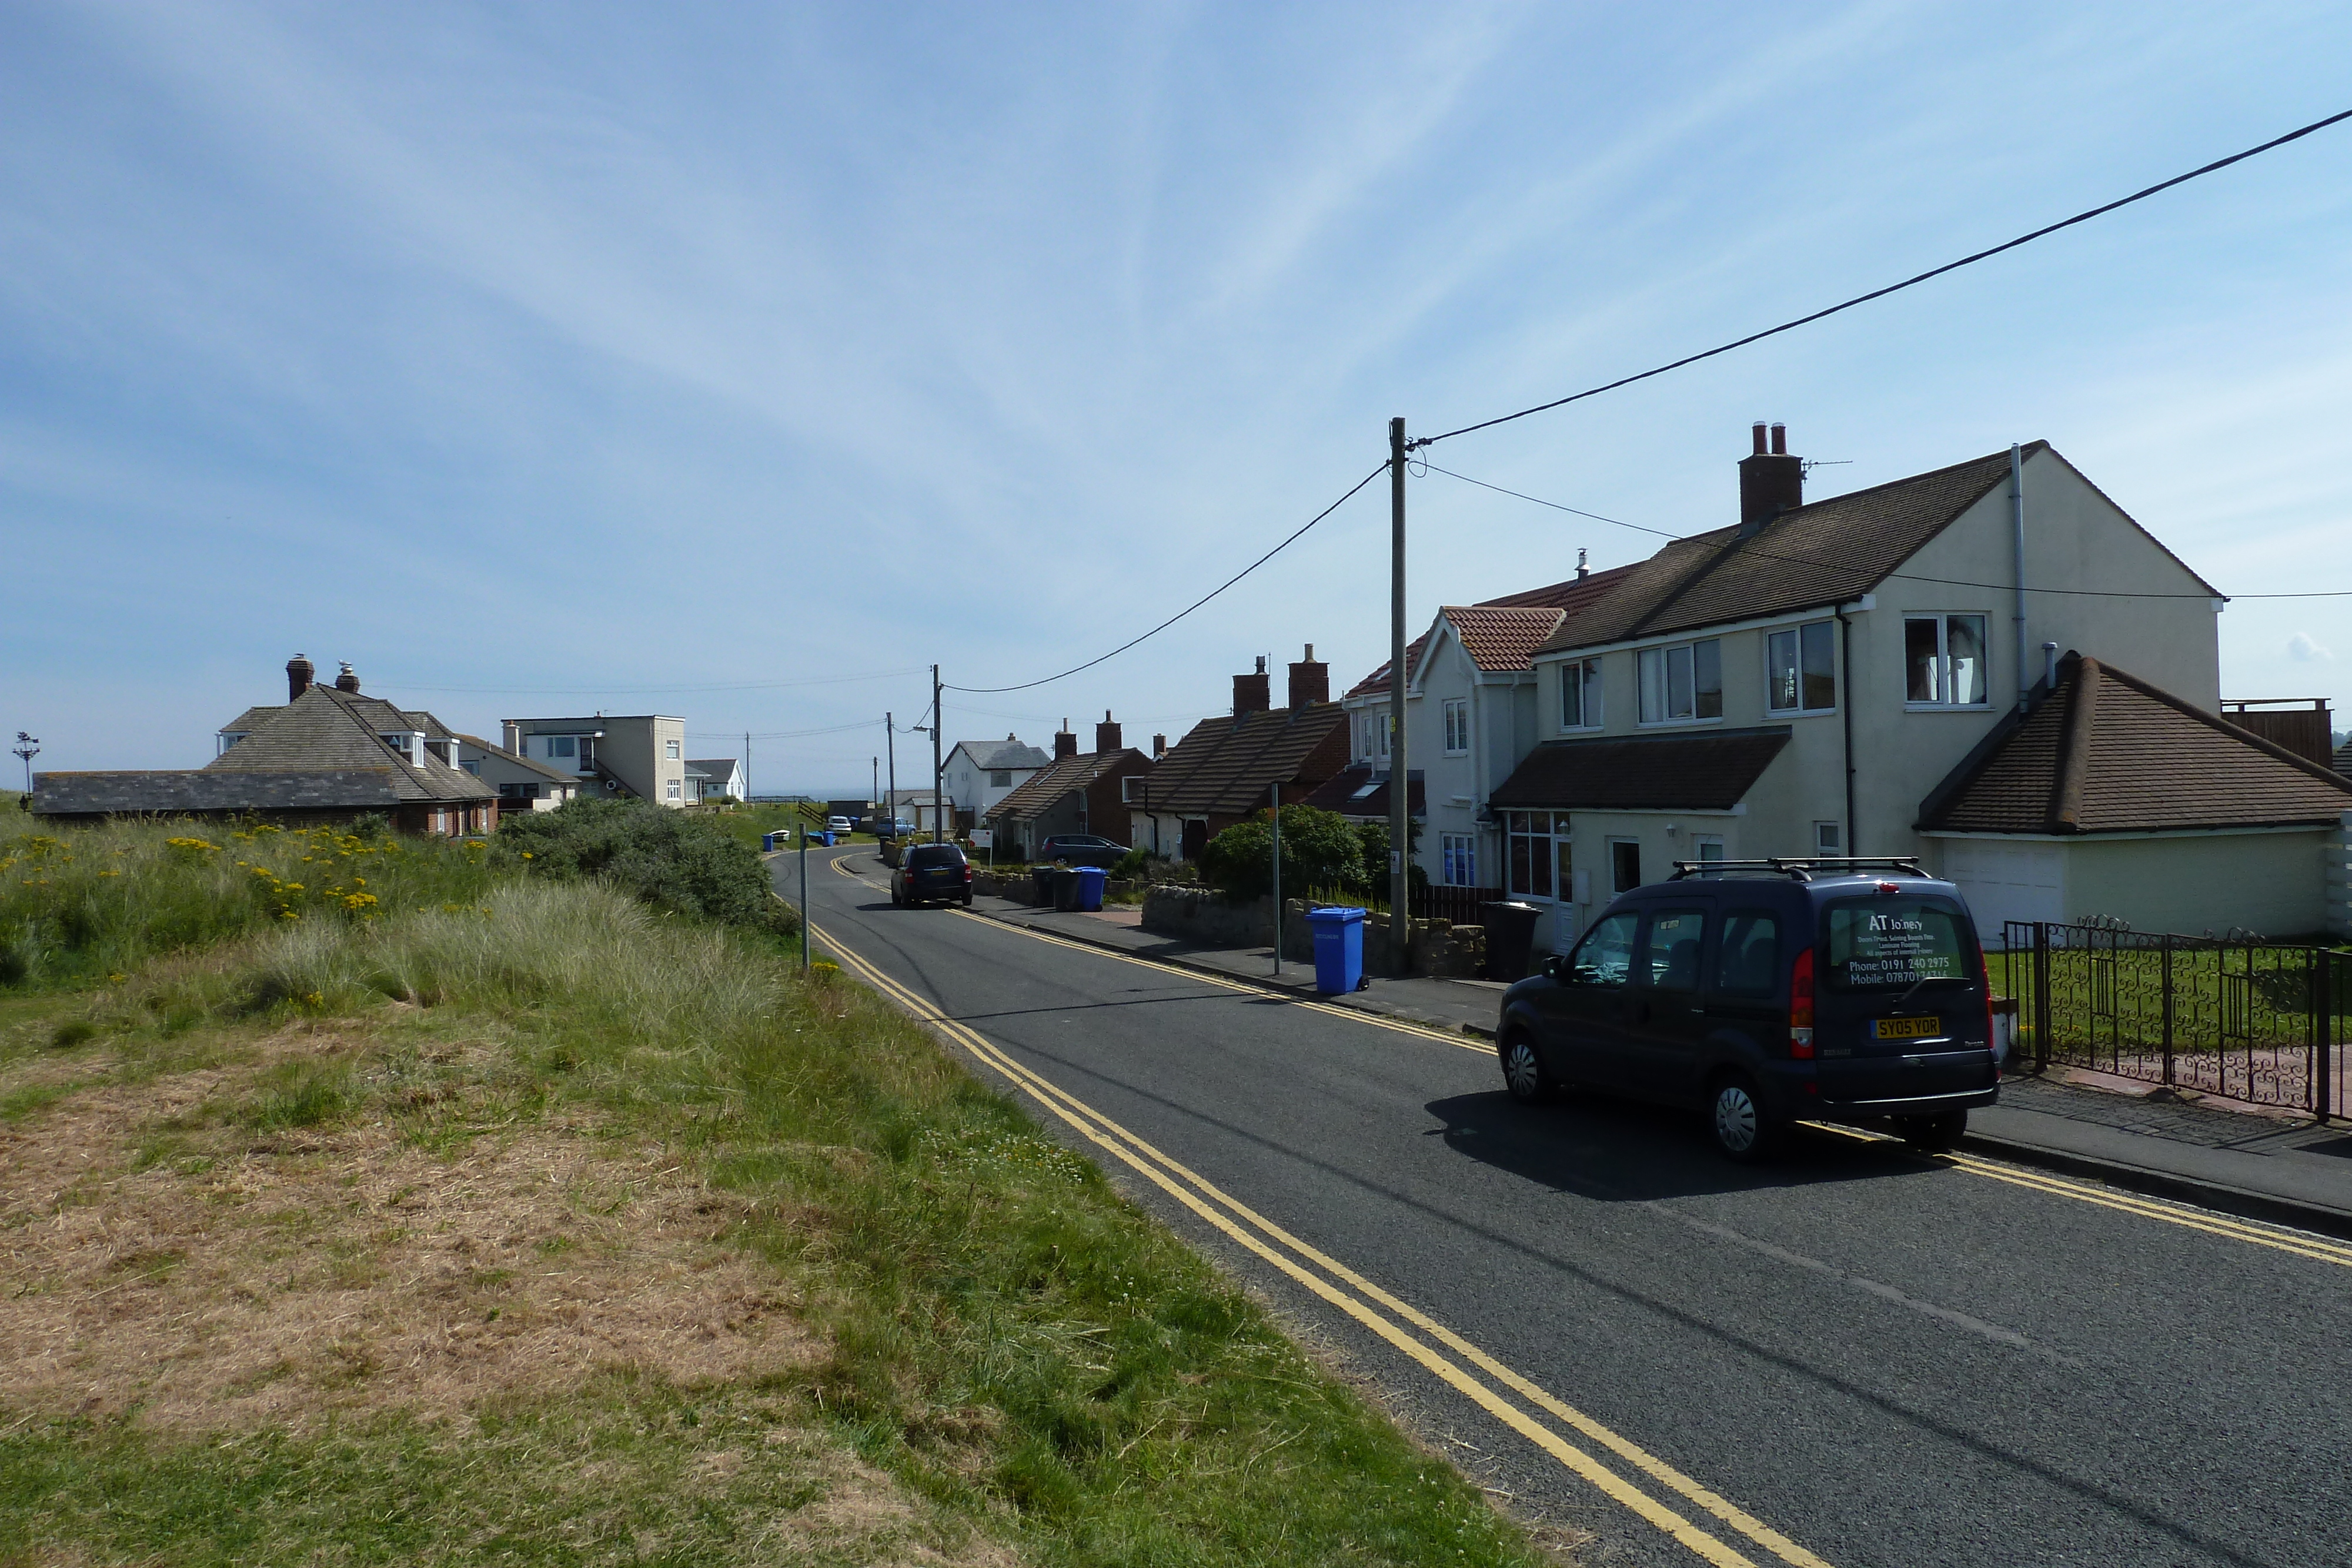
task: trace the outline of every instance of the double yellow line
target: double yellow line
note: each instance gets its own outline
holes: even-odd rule
[[[1018,1061],[898,982],[814,924],[810,929],[853,973],[1024,1090],[1056,1119],[1234,1241],[1360,1323],[1620,1504],[1709,1563],[1727,1568],[1759,1568],[1758,1563],[1709,1530],[1742,1539],[1796,1568],[1830,1568],[1823,1559],[1600,1422],[1566,1404],[1453,1331],[1284,1228]],[[1592,1446],[1588,1449],[1560,1435],[1561,1427]],[[1714,1524],[1704,1529],[1691,1515],[1710,1516]],[[1612,1456],[1615,1469],[1591,1449]]]

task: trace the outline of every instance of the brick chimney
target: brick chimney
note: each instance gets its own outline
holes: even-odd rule
[[[1065,758],[1076,756],[1077,752],[1077,737],[1068,728],[1068,722],[1066,717],[1062,729],[1055,734],[1054,741],[1054,758],[1057,761]]]
[[[1266,661],[1263,655],[1256,659],[1256,668],[1253,674],[1236,675],[1234,679],[1234,713],[1237,717],[1252,713],[1267,711],[1271,708],[1269,678],[1265,668]]]
[[[299,698],[313,684],[316,671],[312,663],[303,654],[298,653],[286,665],[290,702]]]
[[[1152,757],[1156,759],[1165,755],[1168,749],[1167,738],[1164,734],[1155,733],[1152,738]]]
[[[361,691],[360,682],[350,662],[342,662],[340,666],[340,672],[334,683],[335,689],[348,694],[356,695]]]
[[[1106,710],[1105,719],[1096,726],[1096,753],[1115,752],[1123,749],[1121,727],[1113,720],[1110,710]]]
[[[1312,644],[1306,644],[1303,660],[1288,664],[1287,706],[1295,712],[1310,706],[1327,704],[1329,700],[1328,663],[1316,660]]]
[[[1777,423],[1768,425],[1760,421],[1752,426],[1753,454],[1740,461],[1740,537],[1750,537],[1775,516],[1802,506],[1803,461],[1788,455],[1785,426]]]

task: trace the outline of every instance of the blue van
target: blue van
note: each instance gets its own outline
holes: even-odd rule
[[[1989,977],[1975,925],[1958,891],[1906,859],[1836,858],[1679,862],[1672,879],[1621,894],[1583,934],[1572,951],[1504,993],[1496,1039],[1507,1090],[1517,1101],[1535,1103],[1569,1086],[1705,1110],[1718,1148],[1736,1161],[1767,1155],[1790,1123],[1802,1119],[1888,1124],[1916,1147],[1949,1149],[1965,1132],[1969,1110],[1998,1099]]]

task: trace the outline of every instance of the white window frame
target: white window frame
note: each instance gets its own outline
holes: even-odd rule
[[[1643,648],[1636,651],[1636,709],[1640,727],[1654,727],[1721,722],[1723,717],[1723,694],[1720,638],[1701,638],[1686,642]],[[1682,714],[1674,713],[1674,669],[1676,653],[1685,656],[1691,696],[1690,712]],[[1705,713],[1699,685],[1701,649],[1712,649],[1708,657],[1714,664],[1714,713]]]
[[[1569,661],[1559,665],[1559,728],[1562,733],[1597,730],[1602,727],[1601,662],[1597,658]]]
[[[1725,840],[1721,835],[1699,834],[1693,838],[1693,859],[1703,864],[1712,862],[1722,862],[1725,858]]]
[[[1903,617],[1902,672],[1906,711],[1984,711],[1991,706],[1990,632],[1993,619],[1987,612],[1906,612]],[[1950,699],[1952,656],[1949,650],[1949,632],[1953,622],[1970,619],[1978,623],[1977,685],[1979,695],[1972,701],[1956,702]],[[1911,628],[1916,624],[1932,624],[1936,632],[1936,651],[1930,674],[1930,695],[1923,699],[1911,695]]]
[[[1817,856],[1837,858],[1847,854],[1842,822],[1835,821],[1817,821],[1812,824],[1813,853]]]
[[[1441,875],[1444,885],[1475,887],[1480,885],[1476,880],[1476,833],[1441,833]]]
[[[1444,755],[1451,757],[1467,756],[1470,749],[1470,726],[1469,703],[1466,698],[1444,699],[1443,708],[1444,737]]]
[[[1500,869],[1503,884],[1511,896],[1549,903],[1567,902],[1573,879],[1571,823],[1569,812],[1507,810],[1503,812],[1503,862]],[[1526,843],[1527,876],[1520,876],[1518,844]],[[1565,879],[1571,883],[1565,891],[1558,884]],[[1542,875],[1535,874],[1539,864]]]
[[[665,760],[681,760],[682,742],[673,739],[665,740]]]
[[[666,800],[682,801],[683,798],[684,779],[676,778],[665,780],[665,792]]]
[[[1816,620],[1765,632],[1766,657],[1765,661],[1766,712],[1777,716],[1830,715],[1838,711],[1839,680],[1836,622],[1832,620]],[[1805,634],[1819,629],[1828,641],[1830,700],[1825,706],[1807,702]],[[1794,705],[1781,706],[1777,686],[1780,641],[1787,638],[1793,659],[1792,668]]]
[[[1641,876],[1641,858],[1642,841],[1637,835],[1611,835],[1606,841],[1608,857],[1607,867],[1609,872],[1612,897],[1633,889],[1618,887],[1617,883],[1617,848],[1622,845],[1631,845],[1635,852],[1636,887],[1648,884]]]

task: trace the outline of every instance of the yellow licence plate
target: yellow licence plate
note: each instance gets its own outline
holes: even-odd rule
[[[1879,1040],[1906,1040],[1933,1037],[1941,1033],[1940,1018],[1879,1019],[1873,1021],[1873,1037]]]

